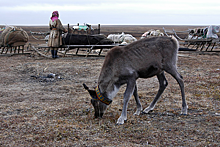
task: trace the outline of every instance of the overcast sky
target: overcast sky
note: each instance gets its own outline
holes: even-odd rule
[[[0,0],[0,25],[48,25],[49,20],[53,11],[57,10],[60,14],[60,19],[63,24],[69,24],[73,25],[78,23],[82,24],[86,23],[93,24],[97,24],[134,25],[220,25],[220,0],[151,0],[15,0]]]

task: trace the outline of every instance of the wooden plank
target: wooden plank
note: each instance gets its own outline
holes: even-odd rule
[[[214,39],[186,39],[183,41],[188,42],[209,42],[213,40]]]

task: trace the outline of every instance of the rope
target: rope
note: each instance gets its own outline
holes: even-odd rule
[[[35,46],[30,45],[31,48],[35,50],[33,51],[35,51],[42,56],[46,57],[47,58],[52,58],[49,56],[47,56],[38,51],[39,50],[34,47]]]
[[[13,28],[10,32],[6,34],[7,36],[6,35],[6,40],[3,42],[7,42],[10,34],[18,30],[15,30],[15,28]],[[10,47],[9,43],[8,45],[7,43],[6,46]],[[13,39],[15,37],[14,35]]]
[[[4,31],[5,29],[5,27],[1,28],[0,29],[0,33]]]
[[[32,36],[35,40],[41,40],[45,41],[45,39],[39,39],[33,36],[33,34],[30,30],[30,32]]]
[[[174,29],[173,28],[173,32],[176,38],[180,40],[185,40],[181,38],[176,34],[176,33]]]

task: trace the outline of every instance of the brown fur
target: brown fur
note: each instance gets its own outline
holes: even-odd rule
[[[107,55],[101,71],[98,83],[103,93],[105,93],[105,89],[102,89],[102,87],[107,87],[113,79],[115,83],[121,78],[125,77],[130,76],[130,72],[127,70],[131,69],[135,71],[136,78],[147,78],[151,77],[160,73],[164,70],[164,66],[167,64],[172,64],[176,65],[177,59],[178,46],[177,42],[170,37],[154,37],[152,38],[142,39],[131,44],[127,46],[121,47],[115,47],[110,50]],[[108,75],[108,77],[105,76]]]

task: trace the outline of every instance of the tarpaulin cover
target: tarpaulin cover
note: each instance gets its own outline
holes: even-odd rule
[[[1,29],[0,30],[0,46],[10,46],[23,45],[27,42],[29,38],[27,32],[25,31],[21,28],[20,28],[13,26],[7,26]]]
[[[113,44],[113,41],[109,39],[108,39],[103,35],[99,34],[95,35],[83,35],[71,34],[67,34],[67,35],[63,37],[63,45],[104,45]]]

